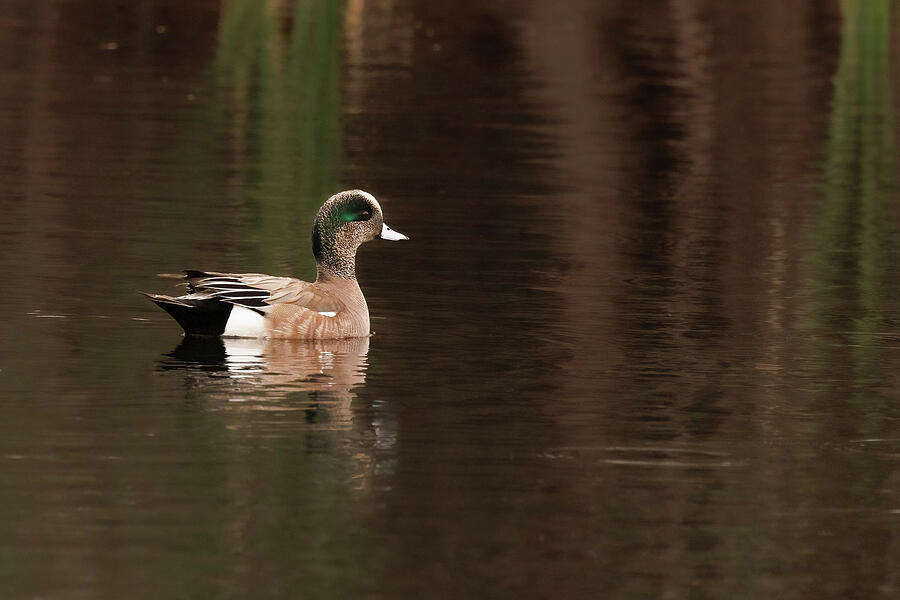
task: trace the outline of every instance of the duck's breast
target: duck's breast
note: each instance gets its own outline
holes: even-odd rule
[[[266,321],[268,328],[268,337],[284,339],[334,339],[364,337],[370,334],[368,311],[362,312],[348,308],[340,311],[316,311],[303,307],[288,305],[281,305],[272,308],[266,315]]]

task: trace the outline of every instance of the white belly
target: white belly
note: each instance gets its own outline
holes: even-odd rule
[[[260,338],[265,336],[266,332],[264,317],[257,312],[241,306],[234,305],[229,316],[225,329],[222,335],[226,337]]]

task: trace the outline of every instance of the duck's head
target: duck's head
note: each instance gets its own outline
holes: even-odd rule
[[[348,278],[355,278],[355,252],[361,244],[377,238],[389,240],[409,240],[407,236],[394,231],[385,224],[381,207],[374,196],[361,190],[349,190],[334,195],[323,204],[316,216],[312,231],[312,247],[321,274],[323,269],[332,275]]]

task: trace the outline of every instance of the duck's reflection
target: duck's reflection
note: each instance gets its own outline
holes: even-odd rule
[[[159,362],[159,370],[179,370],[184,372],[186,385],[211,400],[226,400],[230,403],[248,403],[258,410],[304,410],[308,421],[326,420],[333,426],[351,421],[350,404],[355,394],[353,390],[365,383],[369,338],[309,341],[282,340],[232,339],[201,336],[188,336],[172,351],[164,355]]]
[[[374,423],[369,409],[350,405],[360,387],[365,385],[369,339],[310,341],[232,339],[193,336],[184,338],[175,349],[161,357],[157,369],[183,378],[185,403],[203,410],[187,413],[217,425],[208,429],[209,447],[219,448],[222,453],[217,459],[227,466],[237,504],[250,506],[254,503],[245,481],[257,481],[273,473],[272,488],[280,491],[285,480],[291,480],[296,469],[319,481],[339,481],[342,489],[355,495],[371,492],[376,465],[375,453],[381,430],[394,431]],[[281,472],[282,465],[289,465],[290,475]],[[234,518],[240,522],[246,515],[240,514]]]

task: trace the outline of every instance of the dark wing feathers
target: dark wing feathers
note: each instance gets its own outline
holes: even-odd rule
[[[280,277],[255,273],[226,273],[209,271],[187,270],[180,277],[189,288],[190,294],[178,299],[185,300],[191,297],[213,299],[263,312],[270,307],[282,304],[289,304],[319,312],[339,312],[346,307],[338,298],[318,290],[314,284],[288,277]],[[162,275],[167,278],[173,275]]]
[[[190,291],[194,293],[204,294],[223,301],[255,309],[267,307],[266,301],[270,296],[270,292],[262,288],[254,286],[237,276],[222,273],[187,270],[185,274]]]

